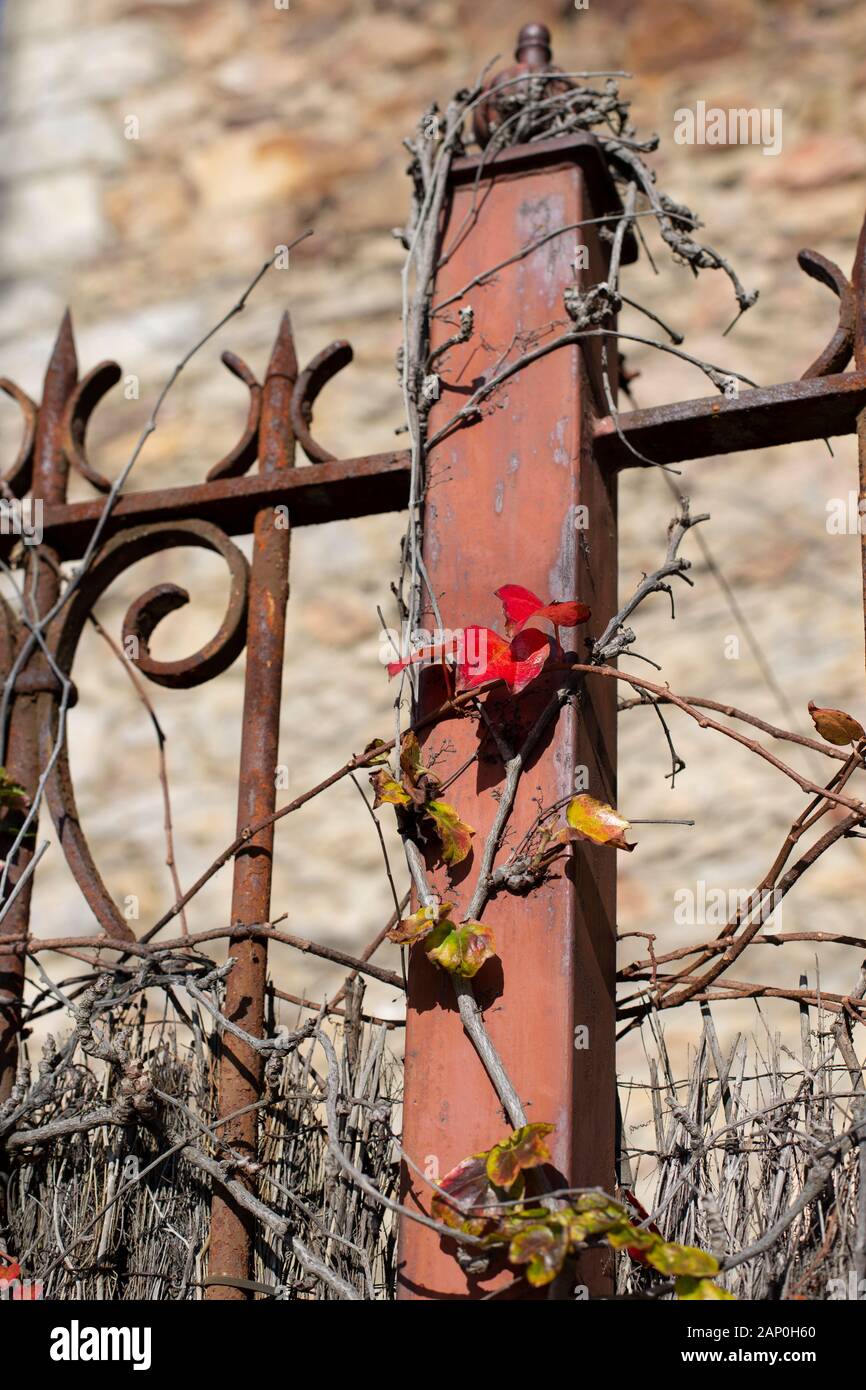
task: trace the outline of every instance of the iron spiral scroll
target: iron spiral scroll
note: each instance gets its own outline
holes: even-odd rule
[[[189,593],[173,583],[158,584],[130,603],[122,628],[126,656],[143,676],[160,685],[180,690],[198,686],[225,672],[245,647],[249,565],[241,550],[217,527],[205,521],[193,520],[129,528],[109,539],[82,578],[71,599],[52,624],[47,645],[59,673],[70,677],[79,642],[95,603],[119,575],[135,563],[165,550],[191,546],[212,551],[224,560],[230,575],[230,591],[225,615],[215,636],[191,656],[163,662],[151,656],[149,640],[163,616],[188,604]],[[69,762],[66,728],[45,789],[46,799],[67,864],[100,926],[111,937],[134,939],[132,931],[116,905],[101,876],[80,823]],[[40,695],[38,713],[42,766],[47,766],[58,738],[60,714],[56,695],[49,691]]]

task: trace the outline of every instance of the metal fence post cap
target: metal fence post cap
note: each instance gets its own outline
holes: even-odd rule
[[[518,35],[515,56],[516,60],[531,66],[548,64],[552,57],[550,28],[541,23],[528,23],[522,27]]]

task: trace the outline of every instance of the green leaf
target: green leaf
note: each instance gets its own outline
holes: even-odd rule
[[[690,1276],[683,1275],[677,1277],[675,1281],[675,1292],[678,1300],[727,1300],[736,1301],[735,1296],[715,1283],[710,1278],[694,1278]]]
[[[509,1187],[521,1171],[535,1167],[549,1161],[551,1156],[544,1137],[554,1131],[555,1126],[549,1123],[537,1122],[521,1127],[508,1138],[495,1146],[487,1154],[487,1173],[491,1182],[502,1188]]]
[[[514,1237],[509,1248],[509,1260],[514,1264],[527,1266],[526,1275],[530,1284],[537,1287],[549,1284],[560,1271],[568,1251],[568,1233],[566,1228],[558,1223],[529,1226]]]
[[[447,865],[456,865],[466,858],[471,848],[471,837],[475,834],[474,829],[460,819],[458,812],[452,805],[440,800],[432,800],[424,807],[426,816],[433,821],[441,844],[441,860]]]
[[[496,954],[492,929],[478,922],[468,922],[456,927],[451,921],[440,921],[427,938],[425,950],[430,960],[450,973],[466,978],[472,978],[487,959]]]

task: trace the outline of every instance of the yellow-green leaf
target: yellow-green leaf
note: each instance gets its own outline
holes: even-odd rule
[[[455,808],[444,801],[432,800],[425,806],[425,813],[434,823],[441,845],[441,859],[447,865],[456,865],[466,858],[471,848],[471,837],[475,834],[474,829],[461,820]]]
[[[434,903],[427,906],[419,908],[415,913],[401,921],[387,933],[388,939],[395,943],[411,945],[426,938],[439,923],[448,918],[453,905],[449,903]]]
[[[669,1275],[683,1275],[697,1278],[714,1275],[719,1272],[719,1262],[712,1254],[696,1248],[660,1241],[646,1253],[646,1261],[662,1273]]]
[[[509,1260],[514,1264],[526,1264],[526,1276],[530,1284],[536,1287],[547,1285],[554,1279],[561,1269],[568,1250],[568,1234],[566,1229],[557,1223],[529,1226],[514,1237],[509,1248]]]
[[[576,840],[586,840],[599,845],[608,845],[630,852],[637,846],[625,841],[625,832],[631,828],[629,822],[621,817],[613,807],[584,793],[573,797],[566,810],[567,827],[561,832],[560,837],[563,841]]]
[[[588,1238],[611,1233],[628,1233],[628,1223],[624,1222],[623,1214],[612,1210],[592,1210],[575,1214],[571,1219],[572,1236],[575,1241],[582,1241]]]
[[[496,954],[492,929],[478,922],[466,922],[457,927],[450,921],[441,921],[426,938],[425,951],[431,961],[451,973],[466,978],[472,978],[487,959]]]
[[[684,1275],[676,1278],[675,1283],[675,1292],[678,1300],[698,1300],[702,1301],[717,1300],[727,1300],[736,1301],[735,1296],[715,1283],[710,1278],[698,1278]]]
[[[373,810],[384,804],[392,804],[400,806],[407,806],[412,804],[412,799],[400,783],[395,780],[390,770],[383,769],[371,775],[370,781],[375,793]]]
[[[387,763],[389,755],[388,746],[385,741],[379,738],[375,738],[364,748],[364,755],[368,760],[368,765]],[[374,756],[374,750],[382,750],[376,751]]]
[[[487,1175],[496,1186],[504,1188],[510,1187],[520,1171],[538,1166],[549,1161],[551,1156],[544,1138],[556,1129],[552,1123],[536,1122],[521,1127],[505,1140],[491,1148],[487,1156]]]
[[[660,1240],[657,1235],[645,1229],[636,1226],[626,1221],[612,1227],[605,1235],[608,1244],[614,1249],[627,1248],[631,1250],[644,1252],[652,1248]]]

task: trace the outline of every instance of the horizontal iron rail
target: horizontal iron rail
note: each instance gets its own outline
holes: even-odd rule
[[[654,463],[664,464],[855,433],[858,414],[866,407],[866,374],[852,372],[746,390],[737,400],[715,396],[619,414],[616,422],[609,416],[597,419],[594,431],[594,448],[601,465],[623,468],[648,466],[632,453],[617,432],[617,427],[630,445]]]
[[[846,373],[746,391],[738,400],[710,397],[619,414],[616,424],[610,416],[596,420],[593,445],[602,466],[621,468],[648,466],[632,454],[620,436],[654,463],[665,464],[758,448],[855,433],[858,414],[866,407],[866,373]],[[255,475],[172,488],[123,494],[116,502],[104,531],[105,539],[128,526],[176,521],[193,516],[216,524],[230,536],[250,533],[258,510],[267,505],[287,505],[292,527],[402,510],[409,502],[410,458],[408,451],[396,451],[296,468],[280,476]],[[64,561],[82,557],[105,504],[103,498],[80,502],[45,506],[43,518],[44,539]],[[0,535],[0,555],[6,555],[15,542],[15,535]]]
[[[126,527],[196,518],[216,524],[228,535],[250,534],[257,514],[265,506],[287,505],[292,527],[402,510],[409,502],[410,459],[408,452],[393,452],[301,467],[275,474],[245,476],[162,490],[125,493],[118,498],[104,530],[105,539]],[[45,506],[43,516],[44,541],[65,561],[81,558],[106,503],[101,498],[82,502]],[[0,535],[0,555],[13,546],[16,537]]]

